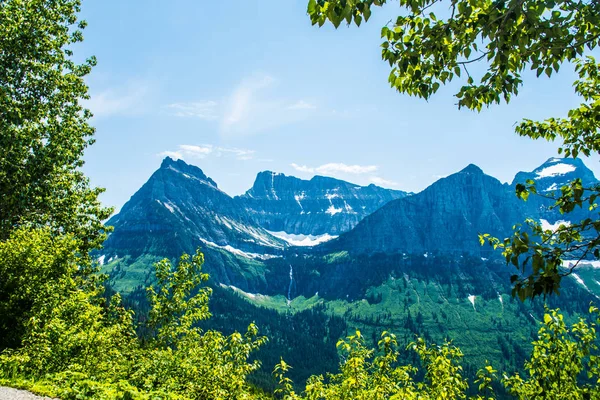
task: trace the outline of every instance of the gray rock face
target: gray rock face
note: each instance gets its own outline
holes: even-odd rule
[[[295,177],[269,171],[265,171],[258,174],[252,188],[243,195],[235,198],[255,221],[263,227],[271,231],[284,231],[291,234],[318,235],[323,234],[338,235],[351,229],[365,217],[392,200],[407,196],[406,192],[382,188],[374,185],[360,186],[330,177],[316,176],[310,180],[303,180]]]
[[[109,220],[107,224],[114,226],[114,231],[109,237],[102,252],[107,257],[126,255],[135,257],[145,254],[157,255],[163,257],[177,257],[184,252],[193,254],[199,246],[206,247],[208,241],[220,247],[229,245],[241,250],[264,253],[277,252],[285,245],[282,241],[272,236],[252,220],[236,201],[218,188],[216,183],[204,174],[201,169],[187,164],[181,160],[175,161],[170,158],[165,158],[160,167],[123,207],[120,213]]]
[[[488,233],[502,237],[507,236],[511,231],[511,226],[527,217],[527,209],[516,197],[512,188],[485,174],[476,165],[470,165],[461,171],[438,181],[420,193],[404,198],[392,201],[362,221],[353,230],[333,241],[322,246],[336,248],[362,253],[371,252],[405,252],[409,253],[432,252],[479,254],[482,250],[478,240],[478,233]]]

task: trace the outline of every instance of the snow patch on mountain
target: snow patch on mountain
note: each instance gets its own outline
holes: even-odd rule
[[[344,200],[344,207],[346,212],[350,214],[356,214],[356,213],[350,205]]]
[[[233,229],[233,226],[228,222],[226,218],[222,218],[217,215],[215,215],[215,219],[219,224],[223,225],[227,228],[229,229]]]
[[[336,208],[333,204],[329,206],[329,208],[324,212],[333,216],[337,214],[342,212],[343,210],[340,208]]]
[[[286,232],[282,231],[278,232],[268,231],[271,235],[283,240],[290,244],[294,246],[314,246],[328,241],[337,238],[337,236],[333,236],[328,234],[316,235],[290,234]]]
[[[215,215],[215,220],[220,224],[231,230],[234,230],[241,233],[248,235],[252,237],[256,243],[266,246],[278,248],[282,248],[281,244],[274,240],[274,238],[269,236],[266,230],[259,229],[241,224],[226,217],[222,217]]]
[[[307,193],[303,192],[299,195],[295,195],[294,197],[299,206],[302,211],[300,212],[304,213],[304,209],[301,203],[302,200],[306,198],[306,194]]]
[[[157,202],[166,208],[172,213],[175,213],[175,211],[171,204],[161,202],[160,200],[156,199],[156,203]]]
[[[540,219],[540,223],[543,230],[549,230],[553,231],[557,230],[560,226],[560,225],[564,225],[567,227],[571,225],[570,221],[561,220],[557,221],[553,224],[544,219]]]
[[[581,277],[574,273],[572,273],[571,276],[582,286],[587,290],[589,291],[589,289]]]
[[[265,260],[267,259],[276,258],[277,256],[266,254],[261,254],[246,252],[242,250],[233,247],[229,245],[222,246],[204,239],[200,238],[201,241],[207,245],[214,248],[218,248],[239,256],[250,259],[258,259]]]
[[[562,266],[566,268],[570,268],[575,265],[577,264],[577,267],[585,267],[597,269],[600,268],[600,260],[591,261],[587,260],[577,261],[579,260],[563,260],[562,265]]]
[[[476,296],[474,295],[469,295],[468,298],[469,301],[472,305],[475,311],[475,302]]]
[[[239,232],[247,234],[256,239],[257,243],[267,246],[281,248],[282,246],[278,243],[273,240],[273,238],[266,235],[267,231],[262,231],[252,227],[247,226],[237,223],[233,221],[229,221],[233,226],[233,228]]]
[[[576,167],[572,165],[560,163],[558,163],[547,167],[536,173],[538,178],[543,178],[563,175],[575,171]]]
[[[227,285],[220,283],[219,285],[223,288],[228,288],[238,293],[251,299],[266,298],[270,296],[266,296],[261,294],[255,293],[257,294],[246,292],[239,288],[235,286],[231,285]]]
[[[280,174],[273,172],[272,171],[271,180],[271,191],[275,200],[279,200],[279,198],[275,190],[275,184],[274,179],[275,181],[275,176]]]

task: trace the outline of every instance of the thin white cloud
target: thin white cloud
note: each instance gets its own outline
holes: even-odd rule
[[[197,101],[193,102],[174,102],[163,107],[171,116],[178,117],[196,118],[207,121],[213,121],[219,124],[221,134],[228,136],[240,136],[258,133],[305,120],[315,116],[319,111],[315,104],[303,99],[288,98],[286,90],[279,87],[280,82],[272,76],[267,74],[249,76],[233,87],[230,93],[219,99]],[[330,117],[329,112],[320,110],[321,116]]]
[[[223,130],[228,130],[235,125],[242,124],[253,116],[252,112],[257,106],[256,96],[258,92],[275,84],[275,79],[267,74],[263,76],[250,78],[242,82],[233,92],[224,111],[222,126]]]
[[[293,163],[289,165],[291,166],[296,170],[300,172],[310,173],[314,173],[315,172],[315,168],[308,167],[305,165],[300,165]]]
[[[373,174],[379,170],[379,167],[375,165],[350,165],[342,163],[329,163],[314,167],[293,163],[289,165],[298,172],[323,175],[335,177],[341,179],[347,179],[352,182],[365,185],[372,184],[385,187],[396,187],[400,184]]]
[[[295,103],[287,107],[287,109],[292,110],[312,110],[316,109],[316,106],[303,100],[300,100]]]
[[[209,144],[199,145],[191,145],[185,144],[183,145],[179,145],[177,151],[164,151],[158,154],[159,156],[163,157],[167,156],[178,159],[202,159],[208,156],[220,157],[231,156],[239,160],[248,160],[254,158],[255,151],[246,149],[234,148],[215,146]]]
[[[84,103],[85,107],[91,110],[95,118],[100,118],[117,115],[135,115],[144,113],[149,105],[148,98],[152,90],[148,84],[137,82],[125,83],[120,89],[112,88],[106,89],[97,93],[91,90],[91,98]]]
[[[183,103],[173,103],[166,106],[172,116],[180,117],[197,118],[204,120],[211,121],[219,118],[218,111],[218,102],[211,100],[206,101]]]
[[[209,154],[213,152],[213,146],[209,145],[200,146],[196,145],[180,145],[178,150],[184,154],[198,158],[203,158]]]
[[[398,183],[393,181],[387,180],[378,176],[373,176],[369,178],[369,181],[374,184],[380,186],[398,186]]]
[[[362,174],[372,173],[377,171],[378,167],[374,165],[349,165],[342,163],[330,163],[326,164],[316,167],[309,167],[305,165],[300,165],[293,163],[289,165],[291,165],[295,170],[302,172],[311,173],[316,173],[326,175],[349,174],[359,175]]]

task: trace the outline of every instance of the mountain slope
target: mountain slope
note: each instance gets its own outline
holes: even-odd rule
[[[203,243],[210,242],[220,246],[229,245],[244,251],[257,252],[272,252],[283,247],[282,241],[270,235],[254,223],[232,198],[218,188],[216,183],[199,169],[180,160],[176,161],[166,157],[160,167],[123,207],[120,213],[109,220],[107,224],[115,227],[114,231],[105,243],[105,253],[112,251],[118,254],[120,249],[126,249],[130,255],[153,254],[164,256],[177,256],[184,252],[190,252]]]
[[[351,229],[362,219],[388,202],[406,196],[406,192],[382,188],[372,184],[365,187],[329,177],[316,176],[309,180],[303,180],[295,177],[269,171],[265,171],[258,174],[252,188],[243,195],[236,198],[256,221],[263,227],[271,231],[300,235],[338,235]]]
[[[287,243],[271,235],[252,220],[236,201],[219,189],[216,183],[199,169],[180,160],[176,161],[165,157],[160,167],[123,207],[120,213],[109,220],[107,224],[115,227],[108,238],[100,255],[100,261],[113,264],[107,266],[107,272],[129,273],[144,281],[151,268],[151,263],[160,258],[177,258],[183,253],[193,254],[199,246],[203,249],[207,258],[211,260],[210,267],[215,279],[227,283],[232,282],[247,288],[248,275],[260,274],[260,260],[280,254]]]
[[[461,171],[440,180],[418,194],[391,202],[363,220],[351,231],[341,236],[336,240],[322,246],[326,249],[338,249],[361,253],[368,252],[408,252],[412,253],[433,252],[443,252],[449,254],[459,254],[464,253],[479,254],[482,250],[478,240],[478,233],[488,233],[502,237],[510,234],[512,225],[524,219],[528,211],[515,196],[513,190],[496,179],[484,174],[476,165],[470,165]]]

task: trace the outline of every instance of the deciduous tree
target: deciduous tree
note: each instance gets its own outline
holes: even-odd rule
[[[91,187],[88,180],[81,171],[83,152],[93,141],[94,128],[88,123],[92,113],[81,104],[89,96],[84,78],[96,63],[94,56],[79,64],[74,60],[73,46],[83,40],[84,21],[78,21],[77,14],[80,9],[80,0],[0,0],[0,239],[7,239],[12,231],[21,226],[51,226],[56,233],[71,233],[78,242],[82,254],[100,245],[104,239],[102,222],[110,215],[110,210],[102,207],[98,199],[101,189]]]

